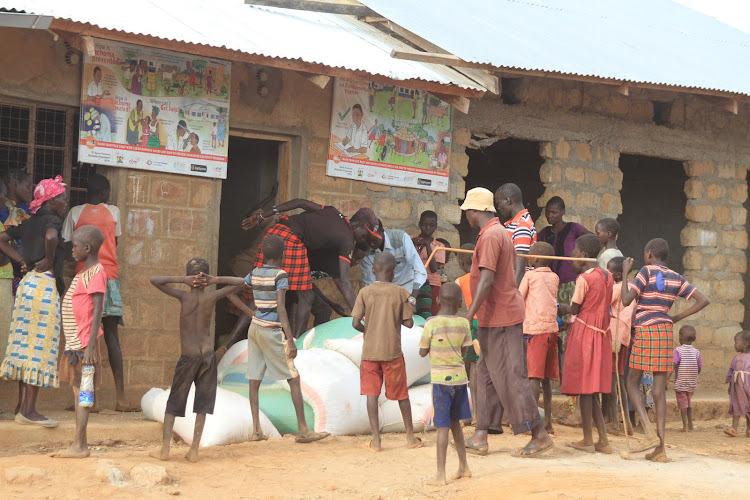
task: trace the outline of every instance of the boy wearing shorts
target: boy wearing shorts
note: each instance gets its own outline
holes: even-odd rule
[[[450,429],[453,436],[459,458],[459,469],[452,479],[472,476],[466,458],[466,451],[461,421],[472,417],[468,394],[468,379],[463,360],[468,347],[472,345],[469,320],[456,315],[461,303],[461,289],[456,283],[447,283],[441,287],[437,300],[440,307],[439,315],[427,320],[419,343],[420,355],[424,357],[430,354],[433,407],[433,424],[438,428],[437,451],[437,475],[434,480],[435,484],[443,485],[447,483],[445,470],[447,449]]]
[[[257,267],[243,279],[233,277],[213,278],[208,284],[248,285],[252,291],[252,306],[258,308],[255,312],[240,301],[235,301],[235,305],[252,317],[248,333],[248,364],[247,377],[249,381],[249,398],[253,423],[253,433],[249,441],[262,441],[268,439],[261,431],[259,413],[259,389],[264,376],[272,380],[287,380],[296,414],[298,426],[297,443],[307,443],[320,440],[329,436],[328,432],[314,432],[309,429],[305,420],[300,377],[293,360],[296,356],[297,350],[286,310],[286,293],[289,286],[287,272],[280,268],[284,255],[284,241],[279,235],[270,234],[263,239],[261,248],[264,258],[263,265]]]
[[[381,442],[379,430],[378,401],[384,381],[387,399],[398,401],[406,432],[408,448],[418,448],[424,445],[422,440],[414,435],[410,403],[406,379],[406,370],[401,345],[401,324],[410,329],[413,325],[413,309],[408,300],[410,296],[406,289],[392,283],[395,273],[396,261],[393,255],[387,252],[379,252],[374,257],[373,272],[377,281],[359,291],[352,311],[353,327],[364,334],[364,340],[360,370],[361,394],[367,396],[367,408],[372,434],[372,438],[367,446],[370,451],[381,452]],[[361,323],[366,317],[366,324]]]

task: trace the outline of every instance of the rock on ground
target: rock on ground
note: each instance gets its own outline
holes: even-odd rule
[[[45,477],[45,470],[40,468],[23,466],[6,468],[4,472],[6,482],[13,484],[31,484],[36,480]]]
[[[135,483],[142,486],[166,485],[171,484],[172,480],[168,472],[164,467],[157,465],[144,464],[134,466],[130,471],[130,476]]]

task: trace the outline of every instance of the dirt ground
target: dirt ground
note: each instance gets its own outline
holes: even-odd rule
[[[615,451],[612,455],[586,454],[567,447],[566,442],[580,439],[581,429],[556,426],[555,449],[538,459],[521,459],[510,456],[511,451],[527,442],[528,436],[490,435],[490,454],[484,457],[468,456],[473,477],[437,487],[424,484],[435,470],[435,432],[420,434],[426,445],[423,449],[407,450],[402,433],[385,435],[381,454],[365,450],[366,436],[332,437],[318,443],[296,444],[291,436],[259,443],[247,443],[202,449],[199,464],[189,463],[184,457],[188,445],[175,443],[170,462],[158,462],[146,454],[160,442],[161,424],[144,420],[142,414],[122,414],[106,411],[91,417],[89,436],[92,457],[84,460],[52,459],[45,454],[66,447],[74,432],[73,413],[58,411],[49,414],[63,421],[57,429],[44,429],[18,425],[11,421],[0,422],[0,490],[3,498],[54,498],[73,499],[90,497],[125,498],[163,498],[176,495],[189,498],[429,498],[477,498],[486,496],[556,498],[665,498],[746,497],[750,483],[750,438],[745,438],[743,423],[740,438],[730,438],[722,432],[731,422],[729,417],[700,420],[694,433],[680,433],[681,423],[668,421],[668,452],[671,462],[663,465],[647,462],[640,453],[623,460],[619,452],[627,449],[624,437],[610,437]],[[456,453],[448,450],[448,474],[457,467]],[[158,476],[158,466],[165,467],[167,475]]]

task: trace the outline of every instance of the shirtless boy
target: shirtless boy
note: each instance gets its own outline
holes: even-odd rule
[[[186,458],[192,462],[198,461],[198,450],[207,414],[213,414],[217,385],[217,364],[214,352],[214,335],[211,330],[210,325],[216,302],[222,298],[238,291],[239,287],[229,286],[210,292],[206,292],[207,280],[201,279],[198,275],[208,275],[209,267],[208,262],[201,258],[193,258],[186,264],[186,276],[152,277],[150,282],[163,292],[178,299],[181,305],[180,324],[181,355],[176,366],[170,393],[165,412],[162,448],[151,451],[148,455],[161,460],[168,460],[173,427],[176,417],[184,417],[189,391],[194,381],[196,386],[193,411],[197,414],[192,444]],[[187,291],[171,287],[173,283],[189,285],[191,289]]]

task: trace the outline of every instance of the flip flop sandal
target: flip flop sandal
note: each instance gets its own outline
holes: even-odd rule
[[[317,441],[324,439],[331,434],[327,432],[314,432],[306,436],[299,436],[295,438],[295,442],[300,443],[309,443]]]
[[[424,443],[422,439],[418,437],[415,437],[415,438],[418,442],[419,443],[407,445],[407,448],[410,449],[416,449],[424,447]]]
[[[652,441],[648,442],[640,442],[638,446],[637,445],[635,449],[631,449],[630,452],[637,453],[644,452],[656,447],[660,442],[658,437],[655,437]]]
[[[724,432],[727,436],[734,437],[738,437],[738,433],[735,429],[731,428],[729,429],[725,429]]]
[[[594,447],[596,451],[605,454],[612,454],[613,449],[612,451],[611,445],[604,446],[600,446],[596,444],[595,443]]]
[[[484,456],[488,454],[488,443],[484,443],[480,445],[473,444],[470,437],[465,440],[465,446],[466,452],[473,455]]]
[[[365,448],[366,449],[369,451],[376,453],[378,453],[382,451],[382,448],[376,448],[372,447],[372,439],[370,439],[366,445]]]
[[[670,462],[668,458],[665,451],[661,451],[657,452],[655,451],[648,454],[644,457],[650,461],[660,463],[665,463]]]
[[[269,440],[267,436],[261,433],[253,433],[253,434],[248,441],[251,442],[257,442]]]
[[[525,458],[534,458],[550,450],[554,447],[554,443],[552,439],[549,439],[543,446],[539,446],[531,443],[529,443],[522,448],[515,450],[512,455],[516,457]]]
[[[596,450],[595,445],[582,445],[576,442],[569,442],[565,444],[567,445],[567,446],[575,449],[581,451],[588,453],[594,453]]]

